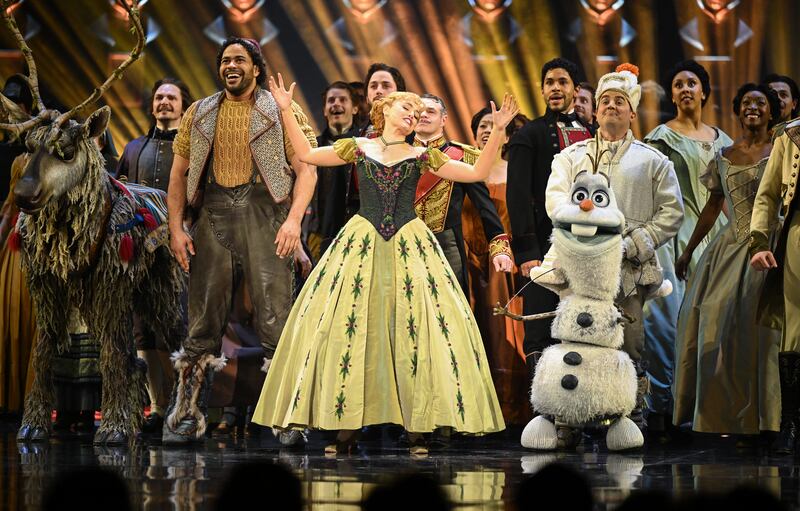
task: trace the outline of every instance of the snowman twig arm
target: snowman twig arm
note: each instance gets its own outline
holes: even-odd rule
[[[557,315],[555,311],[536,314],[528,315],[521,315],[510,312],[506,307],[502,306],[498,301],[496,305],[493,309],[493,314],[505,316],[518,321],[533,321],[553,318]]]

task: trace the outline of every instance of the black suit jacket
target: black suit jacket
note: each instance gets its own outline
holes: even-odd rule
[[[545,115],[526,123],[510,140],[508,150],[507,202],[511,226],[512,248],[517,265],[534,260],[541,260],[549,248],[552,224],[545,210],[545,193],[553,158],[560,150],[558,129],[556,123],[558,115],[548,110]],[[594,132],[589,126],[585,126],[590,132]]]
[[[321,246],[321,253],[325,250],[338,232],[344,225],[359,209],[359,198],[353,178],[353,165],[349,163],[332,167],[317,167],[318,182],[317,180],[315,213],[318,221],[317,232],[322,239]],[[339,139],[357,136],[358,128],[353,128],[340,135],[332,135],[327,127],[317,139],[318,147],[329,146]]]
[[[461,233],[462,211],[465,197],[469,197],[481,217],[487,241],[491,241],[495,237],[504,233],[504,229],[496,208],[492,200],[487,186],[482,182],[466,183],[454,182],[453,189],[445,222],[444,229],[458,228],[458,232]],[[450,143],[449,142],[438,148],[444,152]]]

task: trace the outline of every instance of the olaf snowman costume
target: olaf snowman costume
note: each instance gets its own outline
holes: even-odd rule
[[[611,422],[606,439],[609,450],[622,450],[643,446],[643,438],[639,429],[628,416],[636,405],[637,383],[636,370],[629,356],[619,349],[623,346],[623,318],[614,301],[620,287],[625,219],[619,210],[607,174],[586,170],[578,174],[571,188],[570,200],[557,208],[552,217],[554,229],[551,256],[558,262],[554,268],[539,267],[532,271],[532,278],[551,289],[560,291],[561,299],[552,328],[553,337],[563,341],[544,350],[538,363],[531,390],[531,402],[540,415],[533,419],[523,431],[521,442],[524,447],[542,450],[556,449],[558,440],[555,422],[576,426],[605,421]]]
[[[611,423],[606,440],[609,450],[622,450],[642,446],[642,433],[629,416],[634,409],[640,414],[645,378],[638,364],[644,347],[644,333],[641,327],[641,310],[646,298],[668,294],[672,290],[669,281],[665,282],[654,250],[675,235],[682,221],[683,211],[680,191],[672,163],[660,152],[634,139],[630,129],[622,140],[608,141],[603,139],[603,121],[596,137],[570,146],[554,157],[546,194],[546,209],[554,224],[552,247],[541,266],[531,270],[531,279],[559,293],[561,298],[553,325],[553,337],[563,342],[543,351],[532,383],[531,402],[539,415],[526,426],[521,439],[523,446],[535,449],[555,449],[558,445],[555,422],[577,427],[594,423]],[[609,91],[622,93],[635,113],[641,93],[635,66],[624,65],[600,79],[596,95],[598,101]],[[621,307],[625,309],[627,320],[623,320]]]
[[[545,209],[552,220],[558,207],[569,202],[572,187],[578,174],[585,170],[594,169],[607,175],[619,208],[625,219],[623,238],[622,282],[617,301],[635,321],[626,327],[624,349],[638,365],[644,350],[644,333],[641,318],[642,308],[646,299],[671,293],[671,283],[665,280],[655,250],[676,235],[683,220],[683,200],[672,162],[661,152],[634,138],[630,129],[622,140],[610,141],[603,138],[603,119],[599,119],[600,127],[596,137],[571,145],[555,156],[547,186]],[[596,96],[598,103],[607,92],[614,91],[624,95],[635,113],[641,94],[637,76],[638,68],[629,64],[623,64],[614,72],[604,75],[599,81]]]

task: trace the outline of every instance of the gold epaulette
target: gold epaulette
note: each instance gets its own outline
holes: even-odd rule
[[[478,158],[481,152],[478,148],[473,146],[454,141],[450,141],[450,144],[456,146],[460,148],[464,151],[464,155],[461,161],[470,165],[474,165]]]

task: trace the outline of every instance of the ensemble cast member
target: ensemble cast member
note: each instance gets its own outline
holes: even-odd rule
[[[527,278],[532,267],[540,265],[544,255],[549,250],[552,224],[545,210],[545,193],[554,155],[572,144],[591,137],[590,128],[577,117],[574,111],[574,102],[578,77],[577,65],[563,58],[556,58],[545,63],[541,71],[541,91],[547,106],[545,114],[522,127],[510,140],[508,151],[508,185],[506,189],[512,236],[512,249],[522,276]],[[527,366],[532,380],[536,362],[544,349],[555,342],[550,335],[551,321],[539,321],[525,322],[525,337],[524,346]],[[542,287],[531,283],[523,292],[524,315],[554,311],[558,303],[558,295]]]
[[[733,108],[743,129],[743,136],[718,153],[698,179],[711,193],[698,219],[696,226],[675,266],[677,278],[689,281],[677,325],[673,423],[677,426],[690,421],[695,432],[758,436],[761,431],[778,431],[780,424],[780,390],[777,364],[781,337],[780,329],[758,324],[758,305],[766,275],[751,268],[748,247],[753,204],[772,146],[769,130],[780,114],[780,104],[776,93],[766,86],[749,83],[741,87],[733,101]],[[688,271],[693,253],[714,225],[726,203],[730,220],[709,243],[692,273]]]
[[[174,142],[174,158],[168,194],[170,246],[182,268],[189,273],[189,332],[180,352],[174,356],[177,379],[165,422],[163,437],[164,443],[185,443],[203,438],[206,426],[206,404],[214,371],[221,369],[225,361],[220,355],[221,339],[230,309],[236,281],[241,276],[247,284],[254,312],[254,326],[260,338],[265,355],[263,370],[268,370],[292,303],[293,255],[300,242],[301,221],[312,196],[316,180],[316,170],[300,161],[284,131],[285,119],[270,92],[264,89],[266,70],[259,46],[251,41],[233,37],[222,43],[217,58],[217,69],[225,90],[195,102],[186,112]],[[296,119],[300,131],[312,146],[316,146],[316,138],[299,106],[293,103],[286,107]],[[190,234],[183,228],[186,212],[194,218]]]
[[[650,380],[648,428],[651,433],[666,437],[666,430],[670,426],[673,407],[672,388],[678,315],[685,291],[685,282],[676,279],[674,265],[677,257],[682,254],[698,220],[699,216],[711,193],[700,181],[699,176],[719,151],[733,142],[721,129],[704,124],[702,119],[703,109],[709,99],[711,88],[708,72],[693,59],[677,63],[667,75],[666,83],[671,91],[671,100],[676,109],[676,117],[658,126],[643,139],[667,156],[673,164],[681,190],[684,213],[684,220],[676,237],[656,251],[666,277],[672,284],[673,290],[670,295],[654,299],[647,304],[644,321],[646,341],[646,367]],[[720,217],[695,251],[689,265],[689,271],[693,270],[706,245],[725,223],[725,218]]]

